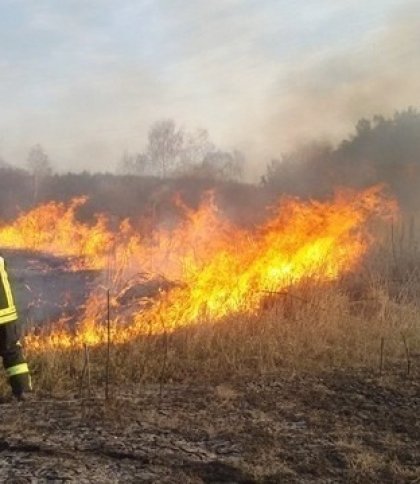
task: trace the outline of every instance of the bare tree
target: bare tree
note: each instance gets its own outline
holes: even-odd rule
[[[117,173],[124,174],[141,175],[145,176],[153,174],[151,168],[151,163],[149,157],[144,153],[132,154],[125,152],[117,168]]]
[[[199,129],[194,132],[187,132],[185,136],[183,152],[183,162],[188,165],[196,165],[202,163],[206,155],[211,152],[215,150],[214,144],[210,141],[208,131],[204,129]]]
[[[149,132],[146,153],[151,163],[161,177],[166,178],[180,160],[183,151],[184,133],[181,128],[177,128],[173,120],[168,119],[156,122],[151,128]]]
[[[149,130],[147,146],[143,152],[135,154],[124,153],[123,157],[118,166],[117,171],[123,174],[150,175],[165,178],[169,176],[191,176],[199,178],[211,178],[221,180],[241,180],[243,173],[245,160],[243,155],[238,151],[224,151],[217,149],[210,139],[206,129],[198,129],[194,131],[188,131],[177,127],[172,119],[157,121]]]
[[[245,161],[244,155],[238,151],[229,152],[218,150],[206,154],[201,166],[202,173],[209,177],[221,180],[239,180],[242,178],[244,169]]]
[[[51,175],[53,171],[48,156],[43,149],[41,145],[37,144],[30,149],[27,160],[27,166],[29,171],[33,178],[33,198],[35,202],[38,198],[40,186],[43,180]]]
[[[185,131],[182,150],[180,154],[180,158],[178,163],[174,170],[174,174],[180,176],[187,176],[196,174],[203,162],[203,161],[207,155],[215,150],[215,146],[210,140],[207,130],[203,129],[198,129],[193,132]]]

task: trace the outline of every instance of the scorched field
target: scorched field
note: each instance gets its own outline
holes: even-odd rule
[[[420,321],[418,293],[420,289],[419,260],[415,233],[408,235],[396,202],[379,185],[363,191],[340,190],[329,200],[315,201],[284,198],[267,208],[264,220],[242,226],[226,216],[212,193],[206,194],[197,208],[190,208],[179,196],[173,200],[178,215],[164,218],[152,214],[149,220],[116,220],[102,212],[92,220],[83,220],[78,212],[86,201],[83,197],[67,203],[47,202],[19,215],[14,221],[0,224],[0,247],[10,266],[25,332],[24,343],[32,370],[35,392],[17,408],[9,399],[4,381],[0,478],[25,482],[41,479],[110,482],[418,482],[420,466],[419,387]]]

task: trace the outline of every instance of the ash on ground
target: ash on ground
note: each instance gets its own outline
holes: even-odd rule
[[[9,400],[0,405],[2,417],[0,424],[0,481],[5,482],[23,482],[180,483],[280,483],[417,482],[420,474],[420,431],[418,415],[420,391],[418,375],[404,379],[398,371],[394,374],[377,377],[371,372],[353,371],[324,373],[316,375],[267,375],[250,379],[174,384],[111,388],[111,397],[106,403],[99,388],[92,398],[83,400],[72,395],[49,397],[38,395],[18,405]]]
[[[2,255],[6,260],[11,281],[20,321],[31,326],[38,326],[56,321],[61,318],[65,318],[71,322],[76,321],[83,311],[83,306],[95,285],[99,275],[99,271],[87,270],[74,271],[71,267],[71,259],[35,252],[15,250],[1,250]]]
[[[28,327],[38,327],[64,319],[70,326],[79,321],[82,316],[87,299],[94,291],[103,286],[104,275],[102,271],[96,270],[74,270],[74,259],[29,251],[7,250],[1,250],[2,255],[6,259],[9,273],[12,284],[20,321]],[[171,281],[159,274],[139,273],[134,275],[122,284],[116,295],[117,308],[114,308],[120,316],[124,316],[128,319],[135,313],[149,307],[160,297],[161,293],[180,286],[179,281]]]

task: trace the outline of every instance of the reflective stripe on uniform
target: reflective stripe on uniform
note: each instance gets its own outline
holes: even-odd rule
[[[1,314],[4,312],[0,311],[0,325],[3,324],[16,321],[18,319],[17,317],[17,313],[14,307],[13,310],[8,310],[6,314],[6,311],[5,314]]]
[[[22,374],[29,373],[29,369],[27,363],[23,363],[10,367],[6,369],[6,373],[8,377],[11,377]]]
[[[0,307],[0,324],[11,322],[17,320],[17,313],[13,298],[12,292],[9,281],[7,272],[5,266],[4,259],[0,256],[0,284],[2,285],[6,299],[6,306]]]

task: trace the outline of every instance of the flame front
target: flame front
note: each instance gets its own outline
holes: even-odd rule
[[[51,202],[20,216],[13,224],[0,226],[0,246],[41,251],[71,257],[74,271],[81,267],[99,269],[113,277],[106,283],[112,283],[113,329],[113,342],[123,343],[143,334],[154,334],[207,321],[217,321],[235,313],[258,314],[267,292],[279,291],[309,278],[322,282],[334,279],[357,266],[373,241],[367,226],[373,216],[386,217],[395,212],[395,204],[383,196],[381,187],[374,187],[359,193],[342,191],[331,201],[325,202],[284,199],[271,209],[269,219],[263,224],[253,229],[238,228],[220,214],[211,196],[206,197],[196,212],[180,204],[184,213],[182,220],[175,229],[156,228],[152,234],[140,234],[127,219],[115,231],[111,230],[106,215],[98,216],[94,224],[86,224],[77,220],[75,213],[85,199],[76,199],[69,205]],[[99,344],[105,340],[103,291],[96,291],[88,298],[83,319],[75,329],[59,323],[51,330],[28,335],[26,343],[34,349],[63,348],[85,344]],[[156,274],[173,283],[159,292],[148,305],[128,315],[119,309],[116,295],[133,275],[139,273]]]

